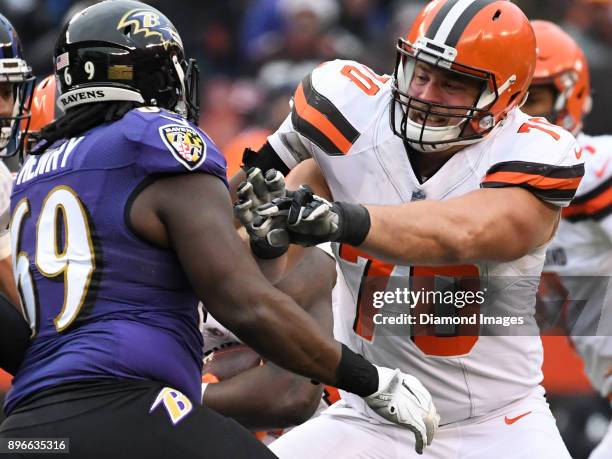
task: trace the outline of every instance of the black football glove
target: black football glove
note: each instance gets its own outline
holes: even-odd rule
[[[370,226],[370,216],[366,208],[360,205],[342,202],[330,202],[314,194],[309,187],[303,185],[289,196],[277,199],[257,209],[257,215],[264,218],[276,218],[286,216],[287,222],[286,226],[290,242],[305,246],[311,246],[330,241],[347,243],[355,246],[361,244],[369,232]],[[282,243],[281,234],[277,234],[277,244]]]

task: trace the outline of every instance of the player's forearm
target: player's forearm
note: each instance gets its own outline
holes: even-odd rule
[[[20,302],[17,290],[15,283],[13,274],[11,260],[10,256],[0,260],[0,290],[13,304],[17,306]]]
[[[267,279],[274,284],[280,281],[292,271],[297,264],[303,260],[305,253],[305,248],[297,245],[290,245],[288,251],[283,255],[279,257],[267,260],[254,257],[255,258],[260,269]]]
[[[414,263],[429,264],[451,264],[465,261],[470,251],[468,247],[476,237],[475,233],[465,221],[455,219],[453,215],[444,212],[444,206],[439,201],[430,201],[407,204],[400,206],[366,206],[370,214],[371,228],[365,240],[360,247],[380,259],[397,264],[410,264]]]
[[[341,355],[339,343],[327,338],[309,314],[305,312],[288,296],[274,289],[269,289],[254,295],[249,295],[250,304],[239,310],[234,309],[230,317],[221,317],[215,311],[211,311],[216,318],[234,332],[244,342],[266,358],[286,369],[332,385],[336,384],[336,373]]]
[[[266,430],[283,428],[299,424],[311,417],[321,399],[321,386],[312,384],[309,380],[281,369],[272,364],[268,363],[216,384],[209,384],[206,389],[203,401],[205,405],[226,416],[233,418],[247,428],[254,430]]]
[[[397,264],[427,264],[431,265],[464,263],[485,260],[496,260],[500,261],[516,259],[523,255],[529,250],[532,241],[516,237],[516,229],[509,224],[505,227],[496,220],[494,215],[487,216],[475,207],[471,209],[448,202],[432,201],[421,201],[398,206],[366,206],[370,213],[371,228],[364,242],[360,247],[379,258]]]

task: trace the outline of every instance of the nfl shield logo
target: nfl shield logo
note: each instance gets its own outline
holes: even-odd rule
[[[204,162],[206,155],[206,144],[197,130],[187,125],[173,124],[160,126],[159,131],[161,139],[171,152],[175,158],[189,170],[194,170]]]
[[[411,201],[418,201],[426,199],[426,194],[421,190],[414,190],[412,194]]]

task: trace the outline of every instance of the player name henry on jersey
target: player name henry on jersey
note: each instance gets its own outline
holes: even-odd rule
[[[29,181],[41,175],[56,171],[66,167],[68,159],[78,144],[82,141],[84,137],[72,138],[58,146],[60,147],[47,149],[43,155],[30,155],[17,177],[16,181],[16,185],[20,185]]]

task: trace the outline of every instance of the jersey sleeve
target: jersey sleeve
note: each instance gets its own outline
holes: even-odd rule
[[[520,187],[529,191],[542,200],[559,207],[567,207],[574,197],[584,174],[583,154],[575,138],[567,131],[544,122],[531,120],[521,113],[519,119],[512,119],[508,130],[495,145],[495,153],[491,153],[491,163],[481,183],[482,188]]]
[[[601,136],[601,138],[592,138],[591,144],[584,145],[583,150],[586,156],[585,169],[585,174],[574,199],[568,208],[564,209],[563,217],[569,221],[574,222],[586,220],[598,221],[612,240],[612,149],[610,145],[612,137],[608,136]]]
[[[377,75],[366,66],[354,61],[336,60],[322,64],[305,77],[298,86],[291,101],[291,112],[276,132],[269,137],[268,141],[278,155],[290,169],[305,159],[311,157],[314,149],[318,149],[327,154],[337,156],[347,154],[364,131],[373,120],[373,112],[381,100],[375,96],[380,92],[380,87],[389,81],[389,77]]]
[[[612,179],[603,182],[588,192],[577,196],[572,202],[563,212],[563,217],[569,221],[574,222],[586,220],[591,220],[600,221],[607,226],[612,226],[607,222],[612,216]],[[608,233],[612,236],[612,232]]]
[[[131,140],[137,142],[140,151],[138,157],[137,162],[147,175],[171,175],[197,172],[210,174],[219,178],[227,185],[225,158],[214,143],[202,130],[177,115],[163,111],[157,112],[136,111],[132,115],[140,118],[142,128],[139,135],[132,134]]]

